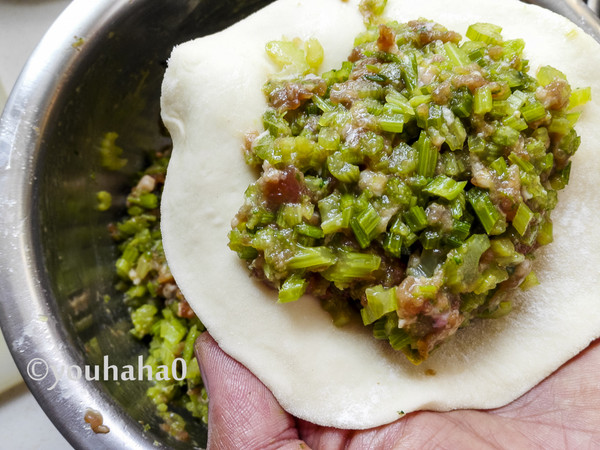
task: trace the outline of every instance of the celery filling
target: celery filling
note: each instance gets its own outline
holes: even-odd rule
[[[268,42],[266,50],[279,71],[263,85],[268,107],[263,116],[263,128],[247,135],[244,146],[245,161],[259,172],[258,179],[246,189],[243,206],[233,219],[228,244],[246,263],[252,275],[278,290],[280,304],[295,301],[307,293],[319,299],[338,327],[356,317],[371,328],[375,338],[389,341],[392,347],[403,352],[415,364],[423,360],[444,341],[475,319],[501,317],[511,311],[511,291],[521,284],[535,286],[531,263],[535,249],[552,241],[551,212],[557,204],[557,192],[568,184],[571,161],[581,141],[574,128],[582,107],[592,97],[589,88],[572,89],[561,71],[547,66],[530,75],[522,39],[504,40],[500,26],[484,23],[472,24],[464,37],[438,24],[422,19],[404,23],[390,21],[369,25],[355,40],[350,56],[336,69],[319,73],[324,51],[316,39]]]

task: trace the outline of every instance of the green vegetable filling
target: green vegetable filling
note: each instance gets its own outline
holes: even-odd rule
[[[194,342],[204,328],[185,300],[174,281],[167,264],[163,250],[159,222],[159,206],[169,155],[160,153],[154,156],[127,197],[127,212],[121,221],[110,226],[110,232],[117,243],[120,254],[114,265],[119,281],[116,287],[124,293],[124,300],[131,312],[132,336],[148,344],[149,353],[143,364],[152,367],[152,374],[157,374],[160,367],[171,367],[175,358],[183,358],[187,368],[185,380],[178,381],[169,372],[168,379],[161,380],[154,377],[154,385],[147,390],[147,395],[156,406],[156,410],[163,422],[162,428],[178,439],[184,441],[189,440],[185,420],[179,412],[186,410],[207,424],[208,401],[194,353]],[[98,193],[98,201],[108,209],[110,200],[109,195]],[[117,135],[110,132],[109,136],[113,143]]]
[[[248,136],[244,151],[247,163],[262,170],[258,180],[249,187],[230,233],[230,246],[248,265],[254,275],[279,289],[279,302],[287,303],[308,294],[318,298],[338,326],[356,318],[417,364],[457,331],[475,319],[501,317],[512,310],[510,291],[521,285],[524,290],[538,284],[530,266],[535,249],[552,241],[551,213],[557,202],[557,192],[568,183],[572,158],[580,142],[574,127],[582,106],[591,99],[590,88],[571,89],[563,73],[551,67],[542,67],[535,76],[530,75],[522,39],[504,40],[500,26],[476,22],[467,29],[466,38],[435,23],[422,19],[406,23],[371,21],[357,38],[351,56],[339,68],[318,74],[323,51],[316,40],[269,42],[266,51],[280,69],[263,87],[269,105],[263,117],[264,129]],[[135,267],[126,256],[121,271]]]

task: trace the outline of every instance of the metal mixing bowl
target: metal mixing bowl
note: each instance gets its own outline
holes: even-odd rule
[[[110,364],[121,368],[129,364],[137,367],[138,356],[145,354],[144,346],[129,335],[129,315],[114,285],[115,246],[107,231],[107,224],[124,213],[124,201],[133,176],[143,165],[145,151],[162,147],[167,142],[161,131],[159,112],[160,85],[168,56],[175,44],[219,30],[265,5],[268,0],[75,0],[50,29],[26,65],[8,101],[0,125],[0,312],[5,338],[30,389],[52,421],[72,445],[78,448],[155,448],[157,443],[169,448],[182,446],[159,428],[160,421],[145,394],[147,381],[85,381],[84,366],[102,365],[107,354]],[[105,133],[114,131],[129,163],[121,172],[102,169],[98,147]],[[52,373],[38,381],[31,378],[43,375],[44,365],[30,363],[38,357],[57,368],[81,367],[82,376],[71,368],[55,386]],[[100,412],[111,432],[96,435],[83,420],[88,407]],[[115,206],[108,212],[96,211],[96,193],[101,189],[112,193]],[[188,427],[193,442],[202,447],[206,439],[206,428],[200,424]]]
[[[137,365],[138,356],[145,353],[144,346],[129,335],[129,315],[114,287],[115,247],[107,232],[107,224],[120,218],[132,175],[143,166],[143,151],[162,147],[167,139],[161,134],[158,99],[165,62],[174,44],[217,31],[264,5],[270,0],[75,0],[48,32],[26,66],[6,106],[0,125],[0,315],[4,335],[28,386],[50,418],[73,446],[80,448],[125,448],[186,447],[161,431],[155,409],[145,395],[146,381],[87,381],[74,370],[55,384],[52,375],[36,381],[32,378],[43,374],[43,366],[31,364],[39,358],[59,369],[103,365],[105,355],[114,366]],[[105,132],[117,132],[129,164],[120,173],[101,168],[98,147]],[[531,0],[570,17],[598,37],[598,24],[580,0]],[[96,435],[83,420],[88,407],[100,411],[111,432]],[[100,189],[112,192],[116,206],[108,212],[97,212],[95,195]],[[207,430],[199,424],[189,427],[193,444],[203,446]]]

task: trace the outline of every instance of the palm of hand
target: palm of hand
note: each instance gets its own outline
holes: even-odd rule
[[[596,341],[587,349],[525,395],[507,406],[490,411],[462,410],[442,413],[432,412],[413,413],[389,425],[362,431],[340,430],[322,427],[296,419],[283,411],[269,391],[245,368],[222,352],[212,338],[206,333],[197,342],[197,355],[211,400],[209,412],[209,448],[221,449],[254,448],[312,448],[317,449],[420,448],[600,448],[600,341]]]

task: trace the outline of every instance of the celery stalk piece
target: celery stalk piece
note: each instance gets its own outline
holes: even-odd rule
[[[406,212],[404,216],[406,223],[411,231],[415,232],[419,231],[423,229],[427,226],[427,217],[424,210],[421,206],[415,205]]]
[[[472,206],[476,214],[484,228],[487,234],[500,234],[506,229],[506,224],[503,215],[500,213],[491,200],[488,192],[477,188],[472,188],[467,194],[467,198]]]
[[[299,247],[295,251],[292,257],[287,261],[287,269],[307,269],[312,270],[327,267],[333,265],[336,261],[336,256],[331,250],[324,246],[316,247]]]
[[[395,133],[402,133],[404,126],[404,116],[399,114],[395,114],[393,115],[385,115],[380,117],[378,122],[381,129],[383,131]]]
[[[342,289],[346,287],[351,283],[357,279],[367,278],[374,271],[378,269],[381,263],[381,257],[369,253],[347,252],[341,252],[338,256],[336,263],[321,273],[324,278],[333,282],[338,288]]]
[[[321,229],[325,235],[331,234],[343,228],[344,228],[344,219],[343,212],[340,207],[341,196],[337,193],[333,193],[318,202],[318,207],[321,218]]]
[[[402,68],[402,78],[409,92],[413,91],[417,88],[418,84],[418,66],[417,59],[415,53],[411,53],[405,54],[401,62]]]
[[[467,183],[466,181],[462,181],[458,182],[444,175],[439,175],[426,186],[423,191],[436,196],[442,197],[448,200],[454,200],[463,190]]]
[[[160,336],[166,341],[171,344],[178,344],[184,338],[187,333],[187,329],[180,319],[176,318],[171,310],[167,309],[163,309],[163,318],[160,322]]]
[[[278,299],[278,303],[287,303],[292,302],[297,300],[305,293],[308,283],[301,275],[294,273],[287,278],[279,288]]]
[[[312,98],[313,103],[323,112],[332,112],[335,108],[335,107],[329,100],[325,100],[318,95],[313,95]]]
[[[484,294],[490,291],[495,288],[498,284],[508,279],[508,274],[506,270],[502,268],[494,266],[491,266],[483,272],[475,284],[473,288],[473,294]]]
[[[522,237],[524,235],[530,223],[534,216],[534,214],[528,206],[524,202],[520,203],[512,222],[513,226]]]
[[[366,248],[374,237],[375,231],[380,222],[381,218],[373,206],[369,203],[365,209],[363,210],[351,220],[350,225],[361,248]]]
[[[534,165],[514,153],[511,153],[508,157],[509,161],[518,166],[520,170],[524,172],[529,174],[533,174],[535,170],[535,169]]]
[[[546,245],[553,242],[553,223],[548,219],[542,223],[539,228],[538,234],[536,237],[536,242],[540,245]]]
[[[201,333],[196,324],[193,324],[189,329],[186,336],[185,341],[184,348],[182,352],[182,356],[184,360],[188,363],[190,363],[194,356],[194,345],[196,340]]]
[[[546,115],[546,111],[544,107],[539,101],[534,101],[521,108],[521,113],[523,117],[527,123],[531,123],[544,118]]]
[[[460,246],[469,235],[471,227],[471,223],[459,220],[454,220],[453,226],[451,234],[449,238],[450,243],[454,246]]]
[[[305,74],[315,71],[323,60],[323,50],[316,39],[311,39],[310,42],[304,43],[298,40],[289,40],[271,41],[266,44],[265,49],[267,54],[274,63],[280,68],[284,75],[289,74]]]
[[[476,89],[474,94],[473,105],[473,110],[475,114],[483,114],[487,113],[491,111],[493,106],[493,100],[491,90],[488,84]]]
[[[384,249],[390,254],[398,258],[402,256],[402,244],[403,240],[401,235],[393,232],[388,232],[385,237],[383,245]]]
[[[503,125],[510,127],[520,132],[526,130],[528,127],[527,122],[521,117],[515,114],[506,117],[502,120]]]
[[[554,117],[548,128],[549,133],[554,133],[558,135],[567,135],[573,127],[572,122],[569,118],[565,117]]]
[[[397,308],[396,290],[394,287],[387,289],[380,285],[369,288],[366,289],[365,293],[367,301],[367,305],[360,311],[364,326],[365,325],[369,325],[388,313],[396,310]]]
[[[153,304],[144,304],[132,312],[131,315],[132,322],[134,327],[131,332],[134,336],[140,339],[151,332],[152,327],[157,320],[156,316],[158,309]]]
[[[398,329],[398,319],[397,314],[392,312],[385,315],[373,323],[373,334],[376,339],[381,340],[388,340],[390,334],[394,329]]]
[[[528,94],[524,92],[519,90],[515,90],[508,98],[507,100],[510,105],[514,110],[518,110],[526,103],[529,98]]]
[[[416,108],[418,106],[422,104],[429,103],[432,99],[431,95],[429,94],[422,94],[420,95],[415,95],[413,96],[409,99],[409,103],[412,108]]]
[[[462,50],[462,49],[452,42],[445,42],[443,46],[445,53],[448,59],[453,66],[462,67],[467,66],[470,62],[467,57]]]
[[[397,329],[393,329],[389,336],[390,345],[396,350],[400,350],[405,348],[411,343],[411,339],[409,335],[405,330],[400,328],[395,328]]]
[[[106,211],[111,208],[112,202],[112,195],[107,191],[102,190],[102,191],[97,192],[96,197],[97,202],[96,209],[99,211]]]
[[[324,237],[324,233],[322,229],[316,226],[303,223],[300,224],[296,225],[295,230],[302,235],[310,237],[315,239],[319,239]]]
[[[470,117],[473,110],[473,97],[469,90],[465,87],[458,89],[454,94],[450,100],[450,107],[453,113],[458,117],[462,118],[466,118]]]
[[[497,127],[492,136],[492,141],[498,145],[507,146],[511,146],[517,143],[519,139],[520,135],[519,131],[509,126],[504,125]]]
[[[553,67],[549,66],[543,66],[539,68],[539,69],[536,75],[537,80],[541,86],[546,86],[556,79],[566,80],[565,74],[559,70]]]
[[[568,109],[576,108],[577,107],[583,105],[592,100],[592,92],[590,87],[586,87],[584,88],[577,88],[572,90],[569,102]]]
[[[392,91],[386,95],[385,99],[387,103],[394,106],[399,112],[410,115],[414,115],[415,112],[408,99],[400,93],[396,91]]]
[[[451,289],[455,293],[471,291],[474,284],[479,277],[479,261],[484,252],[490,247],[490,242],[488,236],[483,234],[474,234],[458,248],[449,252],[444,266],[447,284]]]
[[[571,175],[571,161],[569,161],[565,167],[554,174],[550,178],[550,186],[554,189],[558,191],[565,188],[566,185],[569,184],[569,179]]]
[[[524,291],[532,288],[540,283],[535,273],[536,272],[531,271],[523,280],[520,285],[519,284],[520,289]]]
[[[439,152],[437,148],[432,144],[430,139],[425,131],[422,131],[418,141],[414,144],[418,154],[417,173],[422,176],[429,177],[433,176],[437,162]]]
[[[345,161],[341,152],[337,152],[327,157],[327,166],[331,174],[340,181],[346,183],[352,183],[358,181],[360,174],[360,170],[358,166]]]
[[[502,28],[497,25],[489,23],[483,23],[479,22],[481,23],[476,23],[469,26],[466,33],[466,37],[474,41],[479,41],[483,42],[487,44],[498,44],[502,42],[502,38],[501,34]]]
[[[508,168],[507,163],[506,165],[506,160],[501,156],[495,160],[490,164],[490,168],[496,172],[496,173],[499,177],[503,177],[506,175]]]

